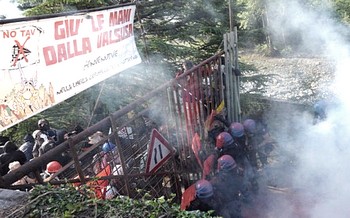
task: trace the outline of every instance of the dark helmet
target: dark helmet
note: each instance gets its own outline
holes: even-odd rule
[[[195,185],[196,195],[197,197],[201,199],[202,198],[207,198],[213,196],[213,189],[212,184],[208,181],[203,179],[198,181],[197,181]]]
[[[0,134],[0,146],[4,145],[6,142],[10,140],[10,138],[6,136],[1,136]]]
[[[216,148],[221,149],[233,143],[234,141],[232,137],[229,133],[225,132],[221,132],[216,138]]]
[[[41,130],[46,131],[50,129],[50,127],[49,122],[45,119],[40,119],[38,122],[38,128]]]
[[[244,134],[244,127],[241,123],[237,122],[234,122],[230,124],[229,130],[230,132],[233,137],[242,137]]]
[[[232,156],[228,155],[225,155],[221,156],[218,160],[218,170],[221,171],[229,171],[237,167],[237,165],[235,161]]]
[[[13,142],[9,141],[7,141],[4,146],[4,150],[6,153],[10,153],[15,151],[19,149],[18,148]]]
[[[256,122],[252,119],[247,119],[243,122],[244,130],[247,131],[249,133],[254,133],[256,130]]]
[[[105,142],[102,147],[102,150],[107,153],[108,152],[112,151],[116,146],[116,145],[110,142]]]
[[[194,68],[194,63],[191,61],[187,60],[183,62],[183,67],[185,71],[191,69],[193,66]]]
[[[74,129],[75,133],[76,134],[77,134],[83,131],[84,130],[80,125],[76,125]]]

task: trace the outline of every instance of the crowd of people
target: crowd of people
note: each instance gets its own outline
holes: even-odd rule
[[[0,176],[3,176],[19,167],[29,161],[40,156],[61,143],[73,134],[77,134],[83,130],[79,125],[73,131],[69,132],[52,128],[47,119],[40,119],[37,124],[38,129],[25,135],[23,139],[23,143],[19,146],[18,146],[8,138],[3,147],[3,152],[0,156]],[[62,167],[72,160],[67,150],[60,155],[56,155],[51,162],[39,169],[44,182],[47,182],[51,180],[53,174],[59,171]],[[36,177],[32,174],[27,175],[13,184],[15,185],[19,185],[38,182]]]
[[[52,128],[47,119],[40,119],[37,125],[38,129],[29,134],[29,133],[24,136],[22,144],[18,146],[8,138],[4,139],[3,153],[0,153],[0,175],[1,177],[12,171],[16,170],[25,163],[41,156],[74,135],[79,133],[84,130],[80,126],[76,126],[73,131],[69,132]],[[78,144],[76,148],[78,155],[83,153],[91,148],[91,151],[89,152],[79,160],[81,167],[85,169],[85,177],[93,177],[106,176],[111,174],[116,175],[122,175],[123,171],[120,162],[120,157],[115,145],[102,131],[97,131],[86,140]],[[56,181],[63,179],[74,179],[78,178],[73,164],[69,164],[72,160],[72,158],[68,150],[56,155],[47,164],[38,169],[39,173],[39,179],[37,173],[31,172],[11,185],[24,185],[34,183]],[[98,198],[109,198],[118,193],[115,188],[119,183],[115,180],[109,181],[102,181],[104,188],[101,185],[101,189],[95,189]],[[93,181],[87,184],[95,185]]]
[[[259,192],[259,185],[258,178],[262,175],[265,168],[269,163],[268,158],[271,153],[276,147],[276,143],[268,130],[267,126],[261,120],[247,118],[241,122],[235,122],[229,123],[220,115],[216,115],[214,110],[212,115],[213,119],[209,120],[211,127],[207,133],[207,137],[203,137],[207,142],[208,146],[199,152],[200,156],[201,165],[203,169],[202,178],[192,186],[188,188],[188,193],[195,196],[191,197],[186,196],[183,200],[184,209],[189,210],[214,211],[213,215],[217,215],[226,218],[237,218],[242,217],[242,213],[241,208],[245,205],[250,205]],[[313,123],[314,125],[326,120],[329,107],[329,103],[324,100],[319,100],[313,106]]]
[[[199,160],[203,169],[202,174],[202,178],[195,183],[195,195],[193,200],[186,205],[186,210],[200,210],[205,211],[214,210],[216,215],[227,217],[241,217],[241,204],[250,203],[253,197],[259,190],[259,184],[257,180],[259,173],[268,163],[268,156],[275,147],[275,143],[268,130],[267,126],[261,121],[249,118],[241,122],[234,122],[230,123],[225,120],[223,116],[214,114],[215,110],[211,116],[210,127],[204,136],[206,145],[201,149]],[[6,142],[3,147],[3,152],[0,156],[0,176],[3,176],[29,161],[42,155],[62,142],[72,135],[84,130],[78,126],[71,132],[51,128],[49,122],[45,119],[38,120],[38,129],[31,134],[24,135],[23,144],[19,146],[10,141]],[[101,147],[101,153],[94,153],[94,157],[86,158],[89,163],[91,159],[97,158],[101,160],[94,165],[93,174],[95,175],[107,166],[107,163],[115,162],[112,168],[116,167],[120,170],[120,160],[114,157],[119,156],[114,153],[116,145],[111,141],[107,141]],[[68,152],[63,152],[41,169],[43,182],[47,182],[51,180],[53,175],[59,171],[65,165],[72,160]],[[326,114],[324,108],[324,104],[317,102],[314,108],[314,115],[317,122],[326,118]],[[37,182],[34,176],[30,175],[25,176],[13,184],[18,185]],[[102,132],[97,132],[89,138],[89,144],[95,144],[105,137]],[[123,174],[123,171],[117,174]],[[84,162],[84,158],[80,161]]]
[[[183,202],[186,210],[214,211],[214,215],[218,215],[227,218],[232,218],[241,217],[241,208],[242,204],[249,204],[254,199],[254,195],[258,193],[259,189],[258,177],[265,166],[269,164],[268,159],[269,155],[275,147],[275,143],[268,130],[266,125],[262,122],[254,119],[246,119],[242,122],[235,122],[229,123],[220,115],[214,115],[211,121],[211,127],[208,131],[208,135],[206,139],[207,146],[203,146],[200,158],[203,169],[202,176],[194,185],[194,192],[190,202]]]

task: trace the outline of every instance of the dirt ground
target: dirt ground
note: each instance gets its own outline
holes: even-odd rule
[[[334,76],[335,67],[334,63],[325,58],[317,57],[292,57],[286,58],[282,57],[278,58],[265,57],[257,54],[241,54],[239,57],[239,61],[254,67],[258,70],[257,71],[243,72],[243,75],[248,77],[258,75],[263,75],[268,76],[268,80],[266,84],[264,96],[272,98],[300,103],[311,103],[317,101],[315,99],[327,97],[331,91],[331,86]]]

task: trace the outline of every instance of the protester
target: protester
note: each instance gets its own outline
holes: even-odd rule
[[[5,143],[4,148],[4,153],[0,155],[0,175],[2,176],[6,175],[9,171],[9,164],[14,161],[18,161],[22,166],[27,160],[25,155],[22,151],[18,150],[18,148],[13,142],[9,141]]]
[[[64,140],[68,140],[67,139],[74,136],[78,134],[84,130],[80,125],[76,125],[74,128],[74,130],[70,132],[65,133],[64,136]]]
[[[33,157],[33,153],[32,153],[34,145],[34,141],[35,141],[31,134],[26,134],[24,138],[23,137],[24,143],[19,147],[19,151],[20,150],[25,154],[27,161],[30,161]]]
[[[51,161],[46,165],[46,169],[42,174],[43,180],[44,182],[48,182],[52,180],[53,178],[53,175],[59,171],[61,168],[62,170],[62,165],[57,161]],[[59,177],[56,177],[53,179],[57,180],[59,180]]]
[[[50,150],[56,147],[57,146],[52,137],[50,137],[41,130],[35,130],[33,133],[33,137],[35,140],[32,153],[33,154],[33,158],[36,158],[41,156]],[[65,165],[70,162],[72,158],[71,157],[67,150],[58,155],[57,155],[52,159],[59,162],[60,162],[61,165]]]
[[[66,130],[56,129],[52,128],[50,125],[49,121],[45,119],[40,119],[38,122],[38,130],[40,130],[42,134],[45,134],[48,138],[48,140],[53,141],[55,145],[61,144],[65,139],[64,140],[64,136],[68,133],[67,132]]]
[[[13,185],[21,185],[35,183],[37,182],[36,179],[30,178],[30,177],[26,175],[20,179],[12,184]],[[16,161],[9,163],[9,167],[10,171],[9,172],[13,171],[17,169],[21,166],[20,162]]]
[[[0,134],[0,154],[4,153],[4,145],[8,140],[9,142],[10,138],[5,136],[1,136]]]
[[[33,152],[32,150],[33,157],[38,157],[55,147],[55,145],[53,139],[46,134],[40,130],[36,130],[35,132],[34,130],[33,136],[35,140],[35,143],[33,147]]]

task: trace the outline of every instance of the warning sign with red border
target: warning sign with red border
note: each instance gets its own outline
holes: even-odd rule
[[[175,151],[169,144],[167,140],[155,129],[152,129],[151,139],[148,150],[146,166],[146,173],[153,173],[157,171],[167,160],[169,160],[172,155]]]

